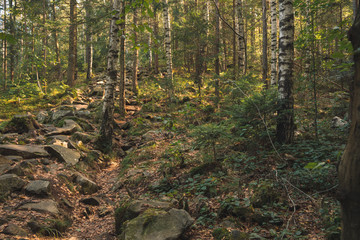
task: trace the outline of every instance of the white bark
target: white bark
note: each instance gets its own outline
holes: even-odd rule
[[[109,49],[107,59],[107,78],[105,88],[105,93],[103,102],[102,117],[102,121],[100,129],[100,136],[98,141],[101,146],[107,148],[111,146],[112,141],[113,127],[112,125],[114,109],[114,96],[115,88],[117,77],[117,73],[116,64],[118,60],[119,52],[119,37],[118,33],[119,31],[119,26],[117,23],[120,17],[120,0],[113,0],[113,15],[111,21],[110,27],[111,31],[110,32]]]
[[[168,0],[164,0],[165,6],[164,5],[163,15],[164,19],[165,39],[165,48],[166,54],[167,72],[167,76],[169,92],[169,97],[172,98],[174,89],[173,82],[172,62],[172,57],[171,38],[171,34],[170,17],[168,4]]]
[[[276,85],[277,73],[277,0],[270,0],[271,23],[271,85]]]
[[[277,122],[277,137],[280,142],[289,143],[293,140],[294,125],[293,112],[293,105],[294,105],[292,93],[293,79],[294,46],[294,23],[293,0],[279,0],[279,26],[280,30],[279,35],[279,69],[278,92],[278,102],[279,106]]]
[[[241,73],[245,74],[246,72],[245,64],[246,58],[245,60],[246,52],[245,54],[246,49],[245,42],[245,30],[244,26],[243,9],[243,0],[237,0],[237,4],[236,9],[237,13],[238,25],[239,37],[238,35],[239,43],[238,61],[239,69],[239,73]]]

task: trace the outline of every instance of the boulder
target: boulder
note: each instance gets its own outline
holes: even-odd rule
[[[25,182],[15,174],[5,174],[0,176],[0,191],[1,193],[18,190],[21,190],[24,185],[25,185]]]
[[[74,120],[70,119],[65,119],[64,122],[64,126],[61,128],[50,129],[52,130],[44,135],[48,137],[50,136],[59,135],[70,135],[76,132],[77,131],[82,131],[82,129]]]
[[[2,156],[0,156],[0,175],[4,173],[10,169],[11,168],[11,164],[13,163],[12,161]]]
[[[347,126],[349,123],[346,121],[337,116],[335,116],[332,120],[332,124],[331,124],[333,128],[341,128]]]
[[[49,181],[41,180],[34,180],[36,181],[31,181],[25,188],[25,190],[28,194],[44,196],[45,195],[49,195],[50,191],[50,183]]]
[[[14,224],[9,224],[3,231],[4,234],[16,236],[27,236],[27,232],[22,228]]]
[[[73,110],[71,109],[64,109],[58,108],[60,109],[55,109],[51,111],[52,115],[51,116],[51,120],[54,122],[63,118],[67,116],[74,116]]]
[[[194,220],[185,210],[179,209],[170,209],[168,212],[163,210],[157,209],[153,209],[149,208],[144,212],[137,217],[125,223],[124,224],[124,229],[119,239],[128,240],[146,240],[150,239],[155,240],[162,240],[179,239],[186,229],[191,226]]]
[[[43,123],[48,119],[49,115],[47,111],[40,111],[36,116],[36,118],[39,123]]]
[[[53,156],[57,158],[60,162],[64,162],[72,166],[79,162],[80,157],[80,153],[75,150],[66,148],[58,145],[49,145],[51,146],[46,146],[45,149]]]
[[[74,182],[80,185],[80,187],[79,191],[84,194],[92,194],[98,191],[100,188],[97,184],[84,176],[78,173],[76,173],[72,175],[73,182]]]
[[[31,114],[27,114],[23,115],[14,115],[10,122],[9,121],[2,131],[5,133],[20,133],[18,134],[26,133],[30,131],[34,131],[35,129],[39,129],[40,127],[39,123],[35,120]]]
[[[34,145],[24,145],[4,144],[0,144],[0,154],[5,155],[3,156],[14,155],[20,156],[24,158],[37,158],[48,157],[49,155],[47,151],[45,151],[44,146]]]
[[[31,210],[41,212],[45,212],[53,214],[55,214],[55,215],[59,213],[56,202],[53,200],[42,200],[44,201],[36,202],[26,203],[20,206],[19,209],[22,210]]]

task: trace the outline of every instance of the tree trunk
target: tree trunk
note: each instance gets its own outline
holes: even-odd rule
[[[125,9],[126,5],[126,0],[121,0],[121,14],[120,19],[121,17],[120,26],[120,71],[119,92],[119,113],[122,118],[125,118],[126,112],[125,107],[126,103],[125,102],[125,86],[126,72],[125,51],[126,26],[126,13]]]
[[[276,85],[277,81],[277,33],[277,1],[275,0],[270,0],[271,22],[271,85]]]
[[[47,1],[45,0],[43,0],[42,4],[43,4],[42,22],[43,26],[43,64],[42,73],[42,77],[44,88],[45,93],[47,92],[46,88],[47,84],[47,46],[47,29],[46,25],[47,9]]]
[[[90,82],[92,76],[93,66],[93,52],[92,33],[92,24],[90,20],[92,16],[92,10],[90,0],[86,0],[84,4],[85,4],[86,24],[86,33],[85,31],[86,45],[85,56],[87,69],[86,73],[86,78],[87,82]]]
[[[154,45],[155,49],[154,54],[154,73],[157,74],[159,73],[159,58],[158,47],[159,49],[158,42],[158,33],[159,35],[158,26],[158,16],[157,9],[158,7],[154,1],[154,19],[153,28],[155,40],[156,40]]]
[[[215,75],[216,73],[215,80],[215,98],[216,98],[215,102],[217,106],[220,100],[220,92],[219,88],[220,82],[219,77],[220,79],[220,61],[219,57],[220,53],[220,19],[219,14],[216,14],[215,19]],[[219,1],[217,0],[215,0],[216,7],[219,8]]]
[[[70,16],[69,37],[69,48],[68,59],[67,80],[67,84],[72,87],[75,85],[76,78],[76,74],[77,52],[77,0],[70,0]]]
[[[15,59],[16,52],[15,50],[14,43],[9,42],[11,43],[9,44],[10,60],[10,79],[11,83],[14,83],[14,77]],[[10,33],[15,39],[15,16],[13,12],[13,1],[11,0],[9,0],[10,16],[9,14],[10,26]]]
[[[132,90],[133,92],[137,97],[138,93],[138,81],[137,77],[138,71],[138,60],[139,50],[137,44],[138,46],[138,37],[136,29],[137,25],[137,20],[138,16],[137,15],[137,10],[135,6],[133,15],[134,33],[134,48],[133,67],[133,73],[132,86]]]
[[[262,15],[263,29],[262,34],[263,38],[262,45],[262,80],[265,86],[265,88],[268,88],[268,79],[267,81],[268,73],[268,50],[267,29],[267,0],[262,0]]]
[[[290,143],[293,141],[294,133],[294,110],[293,112],[294,102],[292,93],[293,81],[294,50],[294,23],[293,0],[279,0],[279,19],[280,23],[279,48],[279,69],[278,92],[278,105],[277,128],[276,130],[277,140],[282,143]]]
[[[3,76],[4,80],[3,85],[4,90],[8,89],[7,88],[7,41],[5,38],[3,41],[3,48],[4,46],[3,55]],[[6,14],[7,6],[6,0],[4,0],[4,6],[3,4],[4,12],[4,21],[3,19],[4,25],[4,31],[6,34],[7,22],[7,18]]]
[[[166,78],[169,98],[172,99],[174,96],[174,89],[172,67],[173,69],[172,62],[172,58],[171,37],[170,16],[169,11],[168,0],[164,0],[165,5],[164,8],[163,14],[164,20],[165,40],[166,61],[167,67],[167,74]]]
[[[101,123],[98,141],[97,142],[101,150],[109,151],[111,150],[113,133],[113,124],[114,102],[114,98],[115,88],[117,80],[117,72],[116,65],[118,60],[119,52],[119,27],[118,22],[120,18],[120,0],[113,0],[113,13],[110,26],[110,41],[108,54],[107,59],[107,79],[105,87],[105,92],[103,104]]]
[[[238,35],[239,41],[239,48],[238,61],[239,73],[246,74],[246,66],[245,68],[246,62],[246,58],[245,60],[246,52],[245,34],[244,27],[243,8],[243,4],[242,0],[237,0],[237,8],[236,6],[238,20],[238,24],[239,36]]]
[[[61,65],[60,52],[60,48],[58,38],[58,32],[56,27],[54,27],[53,32],[54,43],[56,58],[56,64],[57,76],[60,81],[62,78]],[[54,23],[57,21],[57,14],[55,6],[55,1],[53,1],[52,6],[52,19]]]
[[[349,39],[353,46],[354,52],[355,72],[353,88],[354,97],[352,103],[352,109],[351,126],[348,140],[339,168],[339,188],[338,197],[341,203],[342,221],[342,229],[341,240],[355,240],[360,239],[360,207],[359,203],[360,199],[360,190],[359,186],[360,182],[360,133],[360,59],[360,9],[358,8],[354,23],[348,33]]]
[[[236,0],[233,0],[233,29],[235,30],[233,33],[233,67],[234,81],[236,78],[238,73],[237,58],[237,37],[236,32],[238,32],[237,29],[237,23],[236,6]]]

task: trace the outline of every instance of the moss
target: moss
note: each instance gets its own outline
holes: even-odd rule
[[[129,205],[130,207],[130,202],[126,201],[123,202],[120,202],[120,206],[115,210],[115,233],[118,235],[122,233],[123,229],[123,224],[128,220],[130,220],[138,216],[132,213],[133,212],[128,211]]]
[[[212,235],[213,236],[215,240],[229,240],[230,238],[230,232],[225,228],[218,228],[213,230]]]

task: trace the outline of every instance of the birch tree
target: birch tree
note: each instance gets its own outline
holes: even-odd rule
[[[241,0],[237,0],[237,4],[236,8],[237,12],[238,25],[239,37],[238,35],[239,43],[238,61],[239,73],[246,74],[246,51],[245,32],[244,26],[243,9],[243,1]]]
[[[86,40],[85,53],[85,60],[87,68],[86,73],[86,80],[89,82],[91,78],[92,74],[93,66],[93,52],[92,33],[92,28],[90,19],[92,14],[92,10],[90,2],[90,0],[86,0],[84,3],[85,7],[86,23],[85,42]]]
[[[341,204],[342,219],[341,228],[341,240],[355,240],[360,239],[360,213],[359,215],[360,207],[359,203],[360,195],[360,191],[359,187],[360,181],[360,140],[359,142],[360,134],[360,54],[360,8],[357,6],[355,21],[348,34],[350,40],[353,46],[354,52],[355,72],[353,88],[353,97],[351,111],[352,109],[351,120],[351,126],[347,144],[339,166],[339,185],[338,198]]]
[[[263,37],[262,46],[262,80],[265,85],[266,89],[268,86],[267,78],[268,76],[268,59],[267,52],[268,46],[267,41],[267,0],[262,0],[262,18],[263,26],[262,33]]]
[[[271,23],[271,81],[271,85],[276,85],[277,81],[276,82],[277,76],[277,0],[270,0]]]
[[[172,60],[171,36],[170,16],[169,12],[168,1],[169,0],[164,0],[165,5],[164,6],[163,14],[164,20],[165,40],[166,61],[167,69],[167,74],[166,78],[168,87],[168,95],[171,100],[174,96],[173,74],[172,71],[173,71]]]
[[[293,0],[279,0],[279,26],[280,30],[279,35],[279,68],[278,91],[278,106],[277,127],[276,131],[277,135],[277,140],[282,143],[291,143],[294,135],[294,115],[293,108],[294,102],[292,93],[293,81],[294,50],[294,23]]]
[[[119,91],[119,112],[120,116],[124,118],[126,113],[125,106],[125,86],[126,72],[125,51],[126,27],[125,29],[126,23],[126,13],[125,9],[126,5],[126,0],[121,0],[121,5],[120,36],[120,70]]]
[[[114,96],[117,79],[117,72],[116,65],[118,60],[119,52],[119,26],[118,22],[120,18],[120,0],[113,0],[113,13],[110,25],[110,34],[109,47],[107,59],[107,78],[105,88],[105,92],[103,104],[102,115],[102,119],[98,141],[98,144],[103,150],[108,151],[110,150],[112,145],[113,127],[114,100]]]

